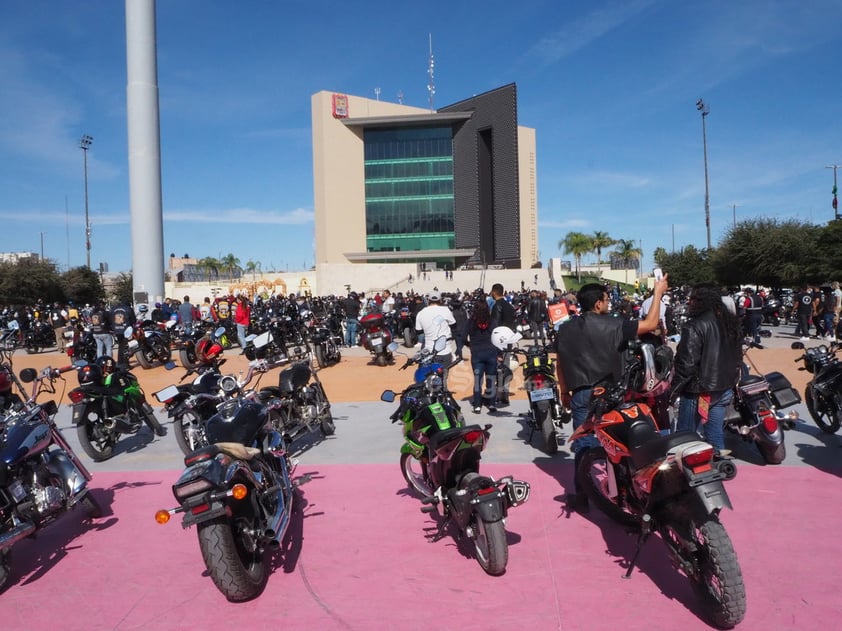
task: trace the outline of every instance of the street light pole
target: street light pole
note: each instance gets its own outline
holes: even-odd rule
[[[80,141],[80,147],[83,151],[84,159],[84,181],[85,203],[85,226],[86,248],[86,263],[89,270],[91,269],[91,243],[90,238],[91,234],[89,218],[88,195],[87,159],[87,152],[92,143],[92,136],[85,134]]]
[[[42,231],[41,233],[40,231],[40,252],[41,262],[45,261],[44,260],[44,236],[46,233]]]
[[[696,104],[697,110],[701,113],[703,136],[704,167],[705,181],[705,219],[707,235],[707,249],[711,248],[710,219],[709,190],[707,158],[706,143],[706,118],[709,113],[709,107],[700,97]]]
[[[837,220],[839,219],[838,209],[837,194],[837,169],[841,165],[835,165],[835,164],[824,167],[833,169],[833,180],[834,180],[832,193],[833,195],[832,206],[834,210],[834,219]]]

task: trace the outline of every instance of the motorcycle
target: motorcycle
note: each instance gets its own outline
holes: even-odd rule
[[[490,437],[490,425],[465,425],[459,408],[446,386],[443,366],[433,361],[437,353],[446,348],[447,341],[443,337],[436,341],[433,351],[422,351],[406,361],[401,370],[413,365],[418,365],[412,384],[401,393],[399,407],[390,417],[393,423],[402,422],[405,443],[401,448],[400,467],[408,486],[423,496],[421,512],[430,513],[440,510],[443,518],[434,537],[434,541],[440,540],[449,524],[455,523],[460,534],[473,540],[477,561],[484,571],[491,575],[502,575],[505,571],[508,559],[508,546],[505,527],[508,510],[527,501],[530,491],[529,483],[506,476],[497,480],[479,473],[480,456]],[[397,396],[393,390],[384,390],[380,399],[391,404]]]
[[[144,422],[156,436],[166,436],[166,430],[157,420],[135,375],[126,369],[118,368],[111,357],[101,357],[94,363],[90,363],[77,368],[79,386],[68,393],[72,405],[72,423],[76,428],[80,445],[87,455],[97,462],[111,458],[115,447],[121,435],[136,434]]]
[[[836,433],[842,423],[842,364],[836,356],[840,346],[837,342],[805,349],[803,342],[792,342],[791,349],[804,350],[803,354],[794,360],[796,362],[803,361],[805,365],[797,370],[807,370],[813,376],[805,388],[804,397],[809,413],[818,427],[825,433]]]
[[[80,320],[74,318],[71,319],[72,335],[72,339],[66,346],[66,354],[74,361],[84,361],[91,363],[95,361],[97,357],[96,341],[89,327]]]
[[[775,298],[768,298],[764,303],[762,309],[762,313],[763,319],[761,323],[773,326],[779,326],[781,323],[781,302]]]
[[[766,464],[779,464],[784,461],[786,453],[784,431],[793,428],[799,416],[794,410],[785,414],[779,410],[801,403],[800,396],[785,376],[779,372],[771,372],[765,375],[749,374],[748,366],[744,365],[742,375],[734,389],[734,396],[725,413],[724,429],[739,436],[744,440],[755,443]],[[747,340],[744,345],[744,356],[751,362],[746,352],[750,348],[761,348],[763,347]],[[755,374],[759,372],[752,362]]]
[[[32,327],[25,331],[23,344],[26,352],[31,354],[36,353],[45,348],[56,346],[56,338],[54,330],[49,323],[37,320],[32,323]]]
[[[549,355],[549,347],[541,345],[536,338],[525,350],[512,346],[506,349],[517,355],[522,355],[526,360],[521,364],[524,381],[523,389],[526,390],[529,403],[529,411],[525,414],[530,428],[529,442],[537,429],[543,437],[545,452],[552,455],[558,451],[558,442],[561,426],[571,420],[571,413],[561,402],[556,377],[554,364]]]
[[[172,361],[172,351],[169,336],[168,329],[161,329],[155,321],[145,319],[139,326],[127,328],[131,335],[126,336],[129,340],[129,353],[136,356],[139,364],[145,369],[149,369],[158,364],[167,364]],[[174,321],[168,321],[167,326],[174,326]]]
[[[314,319],[308,330],[309,341],[313,346],[313,351],[319,368],[325,368],[341,361],[341,348],[343,344],[343,338],[341,332],[341,324],[332,319],[336,317],[332,315],[328,319],[318,320]]]
[[[398,311],[396,329],[398,338],[402,338],[405,348],[413,348],[418,341],[418,335],[415,326],[413,314],[408,306],[404,306]]]
[[[384,314],[380,312],[373,312],[360,317],[360,323],[362,330],[361,336],[364,348],[374,355],[375,359],[375,363],[379,366],[385,366],[394,361],[393,351],[389,349],[392,341],[392,333],[386,325]]]
[[[22,394],[26,397],[26,391],[21,382],[32,384],[29,397],[13,406],[1,422],[3,442],[0,446],[0,461],[3,473],[0,483],[0,590],[5,589],[10,577],[11,550],[15,544],[27,537],[35,537],[36,532],[56,521],[60,515],[80,505],[91,518],[102,516],[102,511],[94,496],[89,493],[88,484],[92,477],[68,444],[54,421],[58,407],[53,399],[39,404],[36,399],[43,393],[55,394],[55,381],[65,372],[73,370],[72,366],[55,369],[48,367],[38,372],[32,368],[22,369],[19,382],[11,369],[11,363],[4,362],[4,366]]]
[[[627,362],[622,380],[615,384],[598,384],[594,389],[588,418],[571,436],[570,441],[594,436],[600,445],[586,449],[576,473],[582,489],[593,503],[611,519],[636,531],[638,535],[637,546],[624,577],[630,578],[642,548],[653,531],[660,535],[676,567],[689,578],[705,615],[713,625],[729,629],[744,619],[746,604],[745,588],[738,560],[729,536],[719,519],[720,510],[732,507],[723,482],[736,476],[736,467],[730,457],[715,457],[715,449],[692,431],[662,435],[648,405],[629,400],[630,385],[644,366],[639,358]]]
[[[155,516],[157,523],[166,524],[174,514],[183,514],[182,526],[186,528],[195,525],[204,563],[216,587],[230,602],[242,602],[259,596],[265,588],[270,570],[266,552],[280,547],[291,519],[297,487],[309,480],[309,475],[293,478],[294,465],[289,458],[283,436],[268,424],[269,409],[266,405],[244,393],[233,376],[225,376],[219,381],[227,399],[205,425],[209,445],[184,457],[186,468],[171,489],[179,507],[157,511]]]

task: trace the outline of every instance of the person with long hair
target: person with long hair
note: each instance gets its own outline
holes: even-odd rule
[[[740,322],[723,303],[719,289],[711,284],[698,284],[691,291],[688,308],[689,319],[683,326],[675,357],[675,373],[672,392],[681,396],[676,426],[676,431],[697,431],[720,452],[725,449],[723,427],[726,410],[733,397],[733,389],[738,379],[742,360],[741,351]]]
[[[497,364],[499,351],[493,345],[491,339],[492,328],[491,323],[491,312],[485,297],[480,297],[474,301],[470,317],[466,320],[461,334],[457,336],[457,343],[456,356],[461,359],[463,346],[467,343],[471,352],[471,364],[474,376],[474,384],[471,402],[473,413],[477,414],[481,412],[483,401],[483,379],[487,393],[486,403],[490,413],[496,412],[495,402],[496,394]]]

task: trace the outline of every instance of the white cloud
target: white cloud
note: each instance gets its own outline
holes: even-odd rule
[[[264,210],[245,208],[213,210],[186,210],[164,211],[164,221],[181,222],[223,223],[250,224],[279,224],[296,225],[312,223],[313,219],[313,210],[298,208],[290,211]]]

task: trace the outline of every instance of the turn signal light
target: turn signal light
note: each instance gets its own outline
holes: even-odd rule
[[[161,509],[155,513],[155,518],[156,522],[163,525],[167,523],[170,519],[170,514],[168,510]]]
[[[242,483],[238,483],[233,486],[231,490],[231,496],[236,500],[241,500],[245,498],[248,494],[248,490],[246,486]]]

